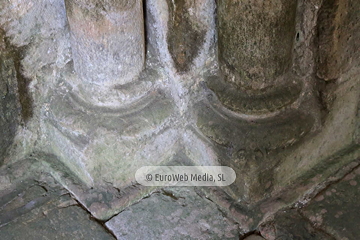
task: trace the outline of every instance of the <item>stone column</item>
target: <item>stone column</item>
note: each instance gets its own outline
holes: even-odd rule
[[[292,64],[292,55],[293,43],[295,35],[295,22],[297,1],[279,0],[264,1],[260,0],[235,0],[233,1],[218,1],[218,10],[219,32],[218,36],[220,65],[222,70],[225,75],[225,81],[230,82],[243,89],[254,90],[262,90],[273,86],[276,79],[288,71]]]
[[[303,41],[297,21],[299,17],[298,4],[302,6],[298,0],[234,0],[230,1],[217,1],[219,75],[205,78],[206,85],[209,89],[206,100],[196,106],[198,115],[197,125],[201,132],[215,144],[218,158],[221,164],[232,167],[240,177],[236,179],[236,183],[224,190],[233,198],[250,205],[261,200],[272,188],[274,170],[279,161],[277,153],[298,144],[303,137],[316,131],[320,125],[320,114],[318,101],[313,93],[313,79],[296,73],[294,69],[296,54],[304,49],[296,49],[295,42]],[[312,71],[312,65],[307,65],[308,70]],[[306,64],[301,61],[298,65],[302,66]]]
[[[150,66],[146,71],[142,71],[145,59],[143,0],[65,0],[67,16],[70,28],[73,59],[73,67],[70,61],[60,72],[56,84],[49,94],[48,106],[44,107],[44,115],[46,119],[43,123],[48,142],[49,150],[88,187],[97,185],[108,186],[110,182],[117,188],[126,188],[133,185],[133,177],[137,169],[147,164],[156,165],[168,159],[173,147],[177,141],[177,132],[169,127],[173,124],[172,116],[174,105],[164,91],[154,84],[160,78]],[[93,212],[100,212],[98,217],[103,218],[108,212],[108,208],[98,208],[87,201],[85,205]],[[118,206],[124,203],[121,199]]]
[[[74,64],[74,67],[81,81],[103,86],[120,85],[133,81],[142,70],[144,63],[144,31],[143,8],[142,0],[66,0],[66,10],[71,32],[71,40]]]

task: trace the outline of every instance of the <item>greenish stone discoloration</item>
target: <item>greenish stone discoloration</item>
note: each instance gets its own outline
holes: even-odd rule
[[[264,218],[292,204],[304,206],[302,199],[316,195],[320,183],[339,179],[344,172],[343,166],[359,158],[360,129],[358,69],[359,57],[359,0],[340,1],[304,0],[284,1],[235,0],[231,1],[150,0],[144,1],[84,0],[66,1],[67,13],[62,1],[53,0],[45,1],[28,0],[24,1],[4,1],[5,9],[0,11],[0,25],[5,27],[10,45],[25,46],[29,44],[28,48],[0,47],[9,58],[1,58],[1,78],[14,80],[15,85],[0,80],[0,122],[6,141],[0,142],[1,150],[8,148],[14,136],[13,131],[22,118],[29,121],[25,128],[19,130],[15,145],[42,161],[36,163],[19,161],[23,168],[14,176],[0,176],[0,190],[13,191],[0,200],[0,204],[17,195],[22,188],[15,189],[8,188],[14,179],[21,179],[32,170],[50,172],[96,218],[106,221],[120,213],[122,218],[129,209],[140,216],[141,212],[171,215],[173,210],[184,209],[188,206],[203,210],[205,196],[215,202],[224,213],[238,221],[243,235],[255,230]],[[199,198],[174,192],[154,193],[163,205],[148,204],[149,196],[155,189],[140,186],[133,181],[136,170],[145,165],[206,165],[227,165],[236,171],[237,179],[233,185],[207,192]],[[210,226],[218,226],[219,214],[214,211],[200,219],[187,209],[176,222],[174,215],[161,226],[150,217],[146,218],[140,226],[157,233],[165,226],[169,227],[169,234],[177,231],[173,224],[184,224],[182,230],[195,239],[198,232],[214,233],[215,239],[226,238]],[[316,237],[294,212],[295,219],[279,216],[280,220],[296,224],[278,224],[280,231],[286,237]],[[321,56],[330,64],[339,61],[336,66],[327,65],[317,73],[330,70],[342,77],[323,88],[317,85],[314,69],[321,66]],[[146,68],[142,68],[145,61],[143,7],[148,21],[146,26],[148,53]],[[24,76],[34,80],[30,86],[37,108],[32,119],[29,81]],[[130,218],[123,226],[139,226],[139,219]],[[172,203],[180,202],[188,196],[188,205],[175,208]],[[13,222],[9,215],[18,217],[22,210],[11,212],[2,219]],[[35,203],[30,210],[36,210],[41,201]],[[215,1],[218,5],[218,14],[214,14]],[[42,188],[38,188],[35,193],[43,194]],[[9,121],[17,114],[15,123]],[[73,54],[69,54],[71,40]],[[320,114],[322,103],[326,109]],[[213,225],[209,224],[206,219],[212,219]],[[50,153],[40,157],[42,151]],[[69,220],[79,222],[77,217]],[[218,25],[213,24],[218,16]],[[29,136],[34,143],[29,145]],[[344,30],[337,29],[341,24]]]
[[[277,183],[280,189],[304,179],[306,174],[323,174],[322,181],[338,168],[343,165],[355,160],[359,150],[359,136],[357,135],[359,118],[359,100],[360,83],[358,79],[352,77],[353,81],[347,81],[349,75],[344,75],[345,82],[334,94],[335,100],[332,106],[332,110],[328,116],[321,131],[310,139],[303,143],[301,147],[295,149],[289,152],[284,151],[281,157],[283,159],[277,171]]]
[[[168,33],[167,37],[168,43],[168,47],[176,68],[179,73],[181,73],[189,71],[193,61],[199,53],[200,49],[204,42],[205,38],[205,29],[198,23],[200,22],[191,18],[193,18],[190,14],[188,9],[192,3],[187,0],[167,0],[169,11]]]

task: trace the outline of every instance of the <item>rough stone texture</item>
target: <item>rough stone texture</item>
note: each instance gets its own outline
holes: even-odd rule
[[[128,207],[133,210],[142,205],[144,214],[150,215],[152,209],[144,206],[155,199],[169,199],[158,192],[146,199],[156,189],[139,186],[134,180],[134,172],[143,165],[225,165],[234,168],[237,174],[237,181],[229,187],[199,189],[213,204],[201,199],[206,206],[216,206],[228,217],[238,223],[238,232],[242,238],[258,231],[259,226],[273,216],[274,223],[284,227],[285,236],[302,235],[297,228],[283,221],[297,222],[305,234],[336,235],[338,230],[327,223],[320,228],[328,233],[318,233],[319,228],[292,210],[285,219],[275,213],[290,206],[297,209],[304,206],[320,191],[341,178],[359,163],[360,150],[359,105],[359,4],[357,0],[339,1],[304,0],[292,1],[217,1],[159,0],[135,1],[67,1],[57,0],[11,0],[0,2],[0,27],[6,40],[1,56],[1,76],[16,84],[0,83],[1,95],[7,87],[8,94],[0,102],[1,108],[8,105],[13,111],[5,111],[11,118],[1,118],[9,131],[2,147],[9,153],[0,186],[7,197],[18,194],[12,181],[43,171],[49,173],[68,190],[93,217],[106,221]],[[81,73],[90,74],[93,69],[104,74],[102,82],[95,82]],[[116,72],[126,65],[129,56],[135,56],[137,64],[123,69],[129,76]],[[171,210],[181,199],[161,206],[154,206],[156,211]],[[111,45],[117,36],[122,42],[124,36],[135,38],[123,45]],[[124,58],[114,59],[117,50],[125,46],[129,52],[123,52]],[[28,215],[21,204],[6,212],[19,209],[20,217]],[[113,26],[131,27],[130,37]],[[190,229],[205,229],[201,223],[190,225],[179,218]],[[19,113],[24,121],[17,128],[18,122],[9,121]],[[26,197],[26,201],[42,191],[38,188],[30,188],[35,193]],[[189,197],[189,204],[198,208],[197,199]],[[109,48],[96,45],[99,41],[109,41]],[[8,168],[16,165],[16,174],[11,175]],[[77,49],[83,53],[85,58],[77,55]],[[136,226],[137,218],[128,222]],[[147,219],[146,228],[154,223]],[[216,226],[217,218],[210,218]],[[95,59],[85,59],[91,55]]]
[[[154,193],[149,197],[123,211],[105,224],[115,234],[118,239],[128,240],[133,239],[214,239],[239,239],[238,225],[228,219],[217,209],[215,204],[201,197],[195,192],[193,188],[179,188],[167,188],[159,192]]]
[[[243,240],[263,240],[265,239],[258,235],[252,235],[247,237]]]
[[[243,223],[244,228],[253,229],[257,213],[275,212],[287,205],[292,203],[306,192],[316,191],[316,185],[325,180],[343,166],[359,157],[358,132],[358,115],[359,92],[356,64],[353,68],[339,79],[335,88],[330,84],[325,87],[322,100],[328,114],[321,115],[315,111],[319,103],[309,101],[312,87],[305,89],[315,83],[310,68],[302,80],[305,87],[295,103],[290,103],[291,108],[284,107],[272,115],[263,110],[276,110],[265,94],[260,94],[259,103],[254,103],[255,108],[243,98],[236,103],[234,96],[241,96],[238,90],[221,83],[221,79],[212,77],[207,82],[208,86],[213,90],[221,103],[211,94],[205,102],[197,107],[199,115],[198,126],[203,133],[215,143],[213,147],[217,148],[220,161],[224,164],[232,167],[243,176],[233,185],[229,189],[225,189],[225,197],[213,197],[213,200],[231,211],[231,206],[237,206],[238,212],[230,213],[238,216],[238,220]],[[314,62],[310,64],[312,55],[305,57],[299,55],[310,50],[314,52],[309,45],[309,39],[314,39],[314,19],[308,19],[297,17],[299,22],[297,27],[302,28],[304,36],[299,36],[295,49],[297,58],[293,61],[300,66],[294,69],[301,75],[302,64],[306,63],[306,66],[314,66]],[[316,7],[320,4],[314,2],[312,7],[299,1],[299,12],[316,17]],[[314,130],[318,128],[319,134],[309,131],[304,131],[304,127]],[[286,120],[286,112],[295,119]],[[297,107],[301,107],[299,112],[289,112]],[[279,97],[278,102],[288,104],[283,99]],[[259,130],[259,135],[255,137],[255,129]],[[256,96],[252,95],[249,99],[256,100]],[[351,43],[347,47],[353,47],[357,44]],[[289,126],[284,123],[288,122],[295,125]],[[238,201],[228,201],[229,197]],[[305,100],[300,101],[305,96],[309,97]],[[312,120],[307,120],[306,114],[312,114],[307,118]],[[242,122],[246,126],[242,131]],[[220,193],[213,192],[212,196]],[[224,109],[224,105],[231,111]],[[252,141],[253,135],[256,140]],[[354,27],[357,21],[353,22]]]
[[[46,142],[49,146],[81,180],[89,186],[104,182],[113,182],[115,187],[123,187],[132,183],[135,172],[147,161],[149,165],[161,163],[168,154],[168,150],[176,143],[176,133],[169,128],[172,107],[172,102],[159,92],[154,91],[132,104],[115,109],[90,105],[74,94],[64,82],[60,82],[56,90],[57,94],[52,98],[50,104],[51,108],[44,113],[47,118],[46,124],[48,141]],[[100,160],[89,162],[88,159]]]
[[[70,25],[72,50],[75,69],[81,80],[81,81],[94,83],[97,85],[104,85],[108,86],[125,84],[134,80],[139,74],[143,67],[145,50],[144,41],[144,29],[142,0],[131,1],[127,0],[116,1],[114,0],[100,1],[96,0],[92,1],[86,1],[80,0],[74,1],[66,0],[67,17]]]
[[[235,77],[226,76],[226,81],[230,82],[242,88],[252,90],[258,90],[265,89],[272,86],[276,78],[287,72],[291,66],[292,50],[295,32],[295,23],[296,1],[290,1],[280,0],[269,2],[238,0],[236,1],[221,1],[218,3],[219,35],[219,51],[221,64],[225,71],[225,75],[235,74],[239,76]]]
[[[67,17],[71,33],[71,42],[74,70],[78,76],[67,80],[73,86],[73,90],[77,95],[93,105],[119,107],[127,101],[136,99],[136,97],[118,90],[115,88],[128,88],[131,83],[138,80],[141,71],[143,70],[145,57],[145,39],[143,13],[143,5],[142,0],[130,1],[100,1],[96,0],[92,1],[80,1],[66,1]],[[137,92],[146,91],[146,88],[136,87]]]
[[[359,223],[358,224],[359,218],[358,214],[360,209],[360,190],[359,186],[360,180],[360,169],[359,167],[344,177],[341,181],[329,186],[320,193],[311,201],[307,207],[302,210],[302,211],[316,227],[331,234],[337,239],[357,239],[360,234]]]
[[[78,204],[61,185],[60,185],[48,174],[42,173],[39,166],[35,169],[29,169],[29,163],[35,165],[30,158],[19,164],[14,164],[0,169],[0,239],[9,239],[13,240],[28,239],[95,239],[115,239],[110,233],[98,223],[90,218],[89,214],[81,208]]]
[[[206,1],[197,2],[185,0],[174,0],[176,1],[166,0],[169,8],[168,37],[168,42],[169,52],[171,53],[176,69],[180,72],[188,71],[194,59],[198,55],[200,47],[203,45],[205,38],[205,34],[206,32],[203,25],[201,15],[197,20],[196,12],[199,12],[202,7],[207,5]]]
[[[353,0],[342,1],[334,0],[329,1],[324,1],[319,12],[318,23],[319,48],[318,67],[317,75],[322,79],[327,80],[331,80],[339,78],[341,74],[356,62],[358,61],[359,57],[358,48],[359,50],[360,45],[357,39],[359,39],[359,32],[360,26],[358,13],[360,9],[360,5],[359,1]]]
[[[301,148],[298,148],[290,153],[286,158],[288,160],[282,162],[276,169],[274,178],[277,189],[284,189],[284,186],[290,186],[294,183],[304,186],[314,181],[320,183],[343,166],[355,160],[359,157],[359,100],[360,82],[357,77],[350,74],[342,77],[348,80],[338,86],[338,88],[333,94],[335,99],[332,106],[332,110],[329,114],[322,130],[320,133],[304,143]],[[309,173],[306,176],[301,174],[305,172]]]
[[[268,240],[273,240],[277,239],[282,240],[311,240],[335,240],[331,236],[325,233],[320,230],[314,228],[309,220],[303,217],[295,210],[287,209],[289,210],[281,211],[274,216],[274,220],[270,221],[266,224],[260,227],[260,231],[263,237]]]
[[[116,239],[97,223],[90,219],[87,213],[83,209],[78,206],[67,206],[63,207],[61,204],[67,204],[71,199],[63,197],[59,202],[51,202],[46,205],[34,210],[28,214],[21,216],[14,222],[0,228],[0,237],[3,239],[11,239],[15,240],[28,239],[34,240],[43,239],[80,239],[78,240],[87,239],[91,239],[96,240],[100,239],[107,240]]]
[[[20,121],[21,113],[21,108],[19,98],[19,85],[21,86],[25,84],[22,80],[19,65],[21,60],[19,54],[6,44],[6,40],[3,31],[0,30],[0,133],[1,131],[0,140],[0,166],[1,166],[7,153],[8,147],[12,144]],[[23,117],[27,117],[27,111],[23,109]]]
[[[7,49],[12,51],[9,60],[13,56],[17,56],[17,82],[23,123],[21,127],[17,129],[18,131],[11,149],[11,161],[16,161],[28,157],[34,151],[36,143],[40,133],[39,125],[40,117],[40,108],[44,106],[44,101],[47,96],[49,87],[51,87],[55,81],[58,70],[64,67],[71,58],[69,35],[67,25],[64,2],[56,0],[47,0],[31,1],[13,0],[11,1],[1,1],[0,6],[0,27],[4,32],[7,45]]]
[[[314,66],[314,60],[312,56],[307,58],[301,56],[310,48],[314,34],[310,29],[314,28],[316,20],[310,21],[305,17],[298,16],[305,11],[315,14],[312,8],[302,1],[279,1],[268,3],[257,1],[220,1],[218,5],[218,36],[219,72],[214,71],[205,76],[205,84],[211,91],[202,91],[206,98],[199,102],[195,106],[197,117],[197,127],[212,143],[221,164],[231,166],[244,177],[238,179],[226,192],[233,197],[251,205],[264,199],[265,195],[274,189],[274,169],[281,161],[278,154],[286,149],[297,149],[306,136],[314,136],[321,128],[322,115],[319,100],[313,89],[316,88],[315,81],[311,73]],[[304,31],[304,39],[296,38],[296,32],[301,26]],[[300,71],[305,65],[307,69],[307,74],[301,74]]]
[[[211,165],[215,163],[214,157],[209,158],[210,153],[206,149],[202,149],[203,144],[200,139],[189,131],[185,133],[183,129],[189,124],[190,112],[186,109],[190,107],[191,92],[188,88],[196,90],[195,84],[202,78],[198,77],[195,81],[188,81],[188,76],[175,72],[167,72],[158,65],[157,59],[171,56],[168,50],[161,45],[161,40],[166,40],[167,22],[156,22],[147,29],[148,35],[149,58],[144,70],[137,81],[111,88],[88,85],[88,89],[71,84],[80,80],[70,61],[56,77],[57,84],[49,89],[47,101],[42,109],[42,119],[41,124],[44,134],[40,141],[42,145],[41,150],[56,155],[62,163],[76,175],[86,187],[93,187],[100,189],[97,193],[108,191],[112,192],[110,199],[116,198],[118,189],[132,189],[130,194],[134,197],[127,200],[119,196],[120,200],[109,200],[104,204],[98,202],[98,197],[94,198],[92,190],[79,188],[74,184],[63,183],[71,191],[75,193],[80,201],[98,218],[107,219],[124,208],[127,204],[136,201],[151,190],[138,191],[134,179],[135,171],[145,163],[150,165],[167,164],[178,151],[183,149],[186,141],[189,148],[188,152],[200,157],[191,160],[203,165],[196,159],[205,159]],[[203,49],[194,58],[189,71],[199,71],[207,61],[207,52],[213,38],[213,15],[209,14],[214,10],[214,2],[207,1],[202,4],[189,5],[189,11],[196,11],[192,21],[199,21],[203,24],[205,40],[202,45]],[[163,20],[153,5],[168,6],[165,1],[148,1],[148,16],[156,16],[158,20]],[[191,147],[199,146],[200,153]],[[93,94],[88,94],[89,88]],[[98,98],[98,102],[93,101]]]
[[[278,149],[295,146],[302,137],[310,132],[315,121],[314,117],[307,113],[297,116],[301,112],[291,111],[263,119],[250,118],[235,116],[221,106],[207,104],[198,106],[198,120],[197,124],[200,130],[210,139],[214,142],[214,148],[217,149],[219,160],[222,164],[230,166],[235,169],[241,176],[233,186],[235,192],[239,192],[243,199],[251,202],[256,201],[257,190],[259,191],[271,188],[271,179],[272,173],[265,169],[271,169],[279,162],[274,155],[278,154]],[[240,189],[246,185],[248,189]],[[260,179],[262,174],[263,179]]]

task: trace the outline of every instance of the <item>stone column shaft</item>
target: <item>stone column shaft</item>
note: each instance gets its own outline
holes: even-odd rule
[[[104,86],[129,83],[135,78],[143,68],[144,60],[144,30],[143,9],[142,0],[66,0],[66,9],[71,32],[71,40],[74,64],[74,68],[81,80],[87,83],[92,83]]]
[[[232,1],[218,1],[219,41],[219,51],[220,65],[225,75],[226,81],[229,81],[242,88],[249,89],[258,90],[266,88],[274,84],[275,79],[287,72],[292,64],[292,51],[295,32],[295,21],[297,1],[293,0],[272,0],[268,1],[258,0],[236,0]],[[229,75],[237,75],[233,78]]]

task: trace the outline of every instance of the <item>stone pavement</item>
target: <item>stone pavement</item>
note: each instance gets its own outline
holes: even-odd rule
[[[239,225],[218,208],[216,204],[207,199],[201,189],[186,187],[170,187],[158,190],[134,204],[107,221],[96,220],[77,200],[52,177],[40,163],[32,159],[27,159],[11,165],[3,166],[0,170],[0,239],[9,240],[28,239],[32,240],[53,239],[160,239],[203,239],[290,240],[300,239],[309,240],[335,239],[344,240],[356,240],[360,234],[359,222],[360,201],[360,167],[356,167],[342,179],[329,185],[305,204],[298,203],[289,208],[281,210],[261,223],[257,228],[247,232],[242,232]]]
[[[277,239],[328,239],[351,240],[359,239],[360,235],[360,193],[360,189],[358,184],[360,180],[360,167],[356,167],[342,179],[334,183],[329,185],[314,197],[310,202],[303,206],[299,203],[292,208],[280,211],[268,222],[260,227],[260,231],[265,238],[270,240]]]
[[[0,180],[0,239],[9,240],[18,240],[27,239],[32,240],[49,239],[72,239],[76,240],[85,239],[115,239],[111,233],[85,211],[72,196],[47,173],[41,172],[41,167],[29,159],[9,167],[1,167]],[[30,164],[37,166],[32,172],[29,166]]]

